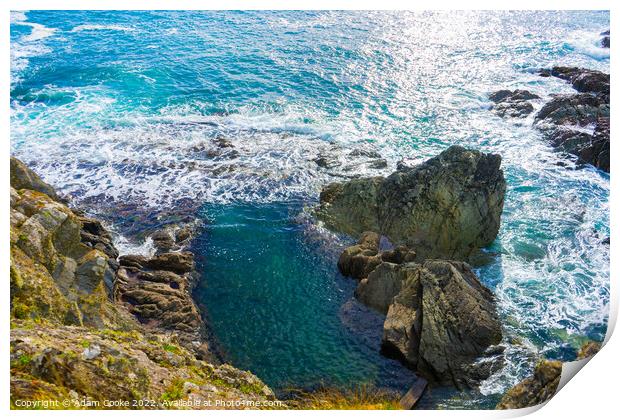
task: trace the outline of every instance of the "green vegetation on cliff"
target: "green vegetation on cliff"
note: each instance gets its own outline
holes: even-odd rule
[[[118,253],[113,247],[110,236],[98,221],[81,216],[62,203],[52,188],[16,159],[11,158],[11,254],[10,277],[11,301],[11,408],[200,408],[241,408],[272,407],[277,402],[271,390],[252,374],[225,364],[216,364],[205,361],[204,345],[186,346],[187,332],[168,328],[153,328],[137,319],[124,302],[117,300]],[[199,355],[194,348],[201,348]]]

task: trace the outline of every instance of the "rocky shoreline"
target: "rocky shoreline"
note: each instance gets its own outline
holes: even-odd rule
[[[575,90],[575,94],[554,95],[534,116],[534,126],[543,133],[544,137],[555,150],[576,157],[578,165],[589,164],[605,172],[610,173],[610,75],[598,71],[574,67],[556,66],[550,69],[542,69],[537,73],[542,77],[556,77],[570,83]],[[524,90],[498,90],[488,97],[494,104],[492,108],[493,112],[502,117],[525,118],[534,112],[532,101],[541,99],[537,94]]]
[[[155,248],[154,255],[119,255],[111,235],[99,221],[69,208],[63,199],[20,161],[11,157],[11,401],[59,396],[96,402],[111,396],[122,401],[149,401],[152,406],[135,408],[180,408],[171,402],[188,399],[253,401],[260,405],[280,403],[271,390],[255,376],[223,363],[210,344],[208,328],[191,294],[197,279],[193,254],[186,249],[195,233],[191,224],[172,224],[149,233]],[[324,186],[314,216],[331,230],[359,237],[358,242],[343,251],[338,262],[339,272],[358,281],[354,296],[363,304],[385,315],[381,353],[401,362],[434,385],[473,389],[504,365],[503,333],[493,293],[482,284],[467,261],[476,258],[498,235],[506,187],[500,156],[454,146],[416,166],[401,166],[388,177],[357,178]],[[517,408],[544,402],[555,393],[561,372],[561,362],[541,360],[533,374],[507,392],[497,408]],[[500,91],[493,97],[504,106],[498,112],[514,116],[527,112],[531,95],[522,91]],[[590,347],[583,351],[590,354],[599,348]]]
[[[357,243],[344,249],[337,263],[340,273],[359,281],[354,295],[361,303],[385,315],[381,350],[384,355],[397,359],[423,377],[433,386],[452,386],[458,389],[476,389],[482,381],[504,366],[503,329],[498,316],[493,293],[480,282],[467,262],[497,237],[506,186],[499,156],[453,146],[418,166],[399,169],[388,177],[362,178],[326,186],[321,193],[321,200],[315,214],[328,228],[351,235],[362,231]],[[561,361],[543,360],[537,364],[533,375],[507,391],[497,409],[521,408],[543,403],[554,395],[558,387],[562,366]],[[518,92],[496,94],[509,102],[521,101],[531,96]],[[579,352],[579,357],[589,357],[600,349],[600,343],[589,343]]]
[[[69,208],[53,189],[16,158],[11,158],[11,400],[15,409],[17,401],[67,398],[73,401],[86,401],[97,408],[105,400],[113,399],[130,404],[119,408],[183,408],[177,402],[182,400],[255,402],[249,408],[272,407],[278,402],[270,389],[252,374],[221,363],[209,347],[206,337],[206,329],[191,295],[195,277],[193,255],[181,249],[191,236],[191,231],[179,226],[154,234],[158,252],[152,257],[119,254],[109,234],[100,222]],[[234,404],[228,406],[205,405],[197,408],[241,408]]]

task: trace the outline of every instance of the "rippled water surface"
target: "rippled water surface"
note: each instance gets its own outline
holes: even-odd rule
[[[508,362],[503,370],[485,382],[475,404],[489,405],[500,392],[526,375],[539,355],[570,360],[585,338],[601,340],[605,333],[609,301],[609,247],[601,242],[609,235],[609,176],[590,168],[576,168],[573,162],[550,149],[528,120],[499,119],[489,111],[488,93],[501,88],[526,88],[547,99],[553,93],[572,92],[564,81],[536,76],[535,69],[561,63],[609,71],[609,50],[598,48],[599,33],[610,25],[608,12],[76,12],[12,12],[11,17],[11,150],[51,183],[114,227],[125,250],[143,246],[135,233],[177,212],[203,219],[205,228],[194,243],[204,280],[197,292],[226,355],[239,366],[253,370],[274,387],[307,386],[321,382],[341,386],[368,382],[400,389],[410,378],[395,363],[377,355],[381,319],[352,302],[353,283],[339,276],[334,266],[339,250],[350,240],[319,230],[303,216],[305,207],[315,203],[322,184],[356,175],[389,174],[401,158],[420,162],[454,143],[502,154],[508,189],[500,234],[488,251],[489,259],[478,269],[482,281],[495,291],[505,328]],[[437,391],[432,404],[444,407],[469,405],[461,400],[442,401]],[[336,163],[327,169],[314,162],[320,154],[332,157]],[[388,166],[374,165],[368,156],[378,152]],[[234,147],[219,147],[224,138]]]

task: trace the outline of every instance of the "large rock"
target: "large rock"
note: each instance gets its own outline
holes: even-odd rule
[[[495,113],[502,117],[506,116],[516,118],[523,118],[532,113],[534,108],[530,100],[539,99],[541,98],[539,96],[528,91],[519,89],[515,90],[500,90],[493,93],[489,96],[489,99],[496,104],[492,108]]]
[[[561,376],[562,368],[562,363],[558,361],[541,360],[537,365],[532,376],[527,378],[507,391],[495,409],[515,409],[529,407],[543,403],[551,399],[557,390]]]
[[[13,316],[20,319],[46,319],[65,324],[84,325],[101,328],[127,325],[131,321],[110,302],[115,269],[106,253],[83,240],[83,219],[63,204],[56,201],[44,193],[24,188],[17,190],[11,186],[11,308]],[[24,187],[23,182],[14,185]]]
[[[396,245],[406,245],[417,253],[419,258],[445,258],[464,259],[477,249],[491,243],[498,233],[506,186],[499,155],[487,154],[457,146],[452,146],[437,156],[415,167],[396,171],[387,177],[361,178],[342,183],[332,183],[325,187],[321,193],[317,217],[331,229],[357,236],[366,231],[375,231],[387,236]]]
[[[54,200],[59,202],[59,198],[53,187],[43,181],[35,172],[31,170],[21,161],[14,157],[10,157],[10,185],[17,190],[26,189],[36,191],[45,194]]]
[[[610,113],[609,102],[602,97],[589,93],[578,93],[580,94],[558,95],[544,105],[536,115],[535,120],[537,124],[543,123],[557,125],[574,125],[583,126],[594,123],[600,118],[604,117],[608,118]]]
[[[610,87],[610,75],[599,71],[575,67],[556,66],[549,70],[541,69],[541,75],[546,76],[553,76],[568,81],[578,92],[599,94],[606,98],[609,103]]]
[[[383,263],[360,282],[356,291],[356,297],[366,305],[386,314],[382,347],[383,354],[400,359],[407,365],[421,373],[428,379],[437,383],[465,388],[475,386],[476,382],[490,374],[483,375],[471,367],[479,357],[493,352],[492,346],[499,344],[502,337],[501,326],[497,315],[493,296],[489,290],[483,286],[467,264],[455,261],[427,260],[422,264],[410,263],[397,264]]]

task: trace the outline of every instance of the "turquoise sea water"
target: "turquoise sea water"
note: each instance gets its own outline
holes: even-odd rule
[[[609,247],[601,242],[609,235],[609,176],[590,168],[576,168],[572,161],[548,148],[530,122],[501,119],[489,112],[488,93],[501,88],[526,88],[544,97],[572,90],[564,81],[536,76],[535,69],[556,64],[577,65],[609,72],[609,50],[598,48],[599,33],[609,27],[609,12],[29,12],[11,13],[11,151],[75,201],[112,225],[124,252],[150,252],[138,232],[180,214],[206,222],[194,245],[203,281],[196,292],[225,355],[236,365],[253,371],[277,389],[324,383],[343,387],[367,382],[399,390],[408,385],[412,374],[378,354],[382,319],[353,301],[354,282],[340,277],[335,266],[337,254],[352,239],[334,235],[313,224],[304,209],[316,203],[322,184],[357,175],[390,174],[399,160],[422,161],[454,143],[501,154],[509,188],[500,233],[478,275],[496,294],[506,336],[507,366],[484,383],[475,403],[444,401],[437,391],[428,406],[489,406],[499,393],[526,375],[539,355],[571,359],[584,338],[601,340],[606,330],[609,301]],[[356,149],[380,153],[389,167],[377,170],[362,157],[348,155]],[[224,137],[233,143],[236,152],[214,152],[213,139]],[[320,154],[332,155],[340,164],[327,170],[312,161]]]

